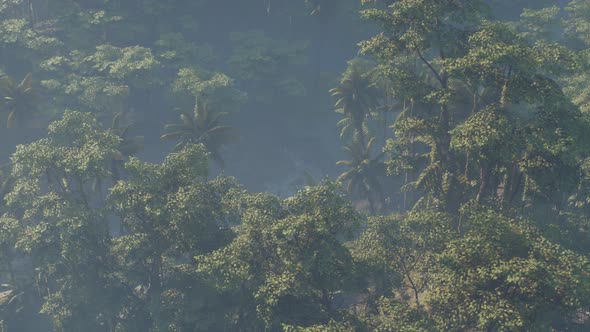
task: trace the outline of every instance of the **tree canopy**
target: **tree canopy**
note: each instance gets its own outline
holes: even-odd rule
[[[0,332],[33,331],[77,332],[306,331],[590,331],[590,66],[590,0],[385,0],[143,1],[0,0],[0,113],[5,124],[0,152]]]

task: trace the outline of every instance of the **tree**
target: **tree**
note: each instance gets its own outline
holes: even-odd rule
[[[25,77],[18,85],[8,76],[1,77],[0,84],[4,103],[3,108],[8,112],[8,116],[6,124],[7,128],[11,128],[16,125],[20,127],[24,125],[25,121],[30,119],[36,111],[36,105],[38,101],[38,95],[33,87],[32,74],[28,73]]]
[[[422,310],[412,307],[405,302],[383,297],[377,301],[377,306],[378,314],[366,317],[362,317],[366,330],[388,331],[413,332],[423,332],[432,331],[436,329],[433,321]]]
[[[391,3],[387,8],[372,8],[362,11],[363,17],[376,21],[381,25],[383,31],[372,39],[361,43],[361,52],[375,56],[385,67],[386,71],[408,80],[412,87],[417,87],[412,94],[404,96],[406,100],[426,105],[423,120],[430,126],[429,141],[432,151],[430,160],[422,173],[431,178],[433,183],[443,183],[453,171],[449,132],[453,125],[453,89],[450,82],[453,77],[447,68],[447,61],[463,54],[464,46],[470,35],[485,16],[485,4],[481,1],[405,1]],[[453,191],[434,190],[428,199],[444,203],[450,201],[447,196]],[[408,66],[408,62],[415,65]]]
[[[153,95],[158,93],[153,91],[162,84],[161,75],[158,75],[162,68],[160,63],[150,48],[137,46],[125,47],[116,47],[109,44],[93,45],[92,49],[75,50],[45,59],[40,66],[49,78],[40,82],[52,95],[53,102],[59,106],[104,113],[109,116],[130,108],[128,103],[135,101],[136,109],[148,112],[153,111],[150,101]],[[153,113],[145,113],[145,117],[153,116]]]
[[[203,145],[188,144],[182,150],[168,155],[162,164],[154,164],[143,162],[133,157],[126,163],[127,179],[117,182],[111,189],[107,204],[124,226],[125,232],[114,240],[110,249],[118,274],[114,277],[127,291],[118,308],[120,315],[116,328],[138,331],[167,329],[171,326],[180,330],[209,330],[224,323],[223,298],[198,275],[192,257],[196,255],[207,254],[225,245],[231,237],[231,232],[225,228],[222,200],[229,191],[236,187],[235,182],[223,178],[207,181],[208,167],[207,153]]]
[[[275,330],[283,324],[305,326],[328,322],[332,318],[339,317],[342,313],[335,299],[338,293],[353,289],[352,259],[344,243],[358,229],[360,218],[351,206],[337,190],[334,184],[328,183],[319,186],[307,187],[284,201],[265,194],[248,194],[235,201],[241,223],[236,230],[236,237],[230,244],[210,254],[197,257],[199,268],[218,289],[235,295],[234,323],[233,330],[248,330],[261,325]]]
[[[450,241],[444,250],[439,253],[428,295],[428,302],[438,328],[446,330],[509,330],[532,329],[541,331],[555,329],[584,329],[586,322],[581,322],[576,318],[580,309],[587,306],[587,293],[590,289],[587,278],[589,274],[587,258],[564,248],[540,236],[527,220],[517,220],[504,216],[492,210],[472,205],[466,207],[466,235]]]
[[[417,138],[430,147],[429,159],[415,180],[405,189],[419,189],[426,193],[422,202],[450,210],[457,209],[457,203],[470,200],[472,170],[477,170],[479,187],[476,193],[478,201],[489,195],[505,203],[514,203],[515,191],[531,199],[532,193],[538,201],[550,202],[558,211],[565,202],[547,193],[573,190],[565,184],[576,182],[573,178],[561,182],[562,187],[546,178],[533,180],[541,171],[536,166],[545,165],[569,176],[574,176],[575,161],[564,147],[570,143],[568,150],[580,147],[579,134],[583,121],[569,121],[576,118],[580,120],[580,113],[567,101],[554,77],[577,69],[576,55],[563,46],[545,41],[530,42],[510,24],[491,20],[485,5],[481,1],[455,2],[408,1],[394,3],[386,9],[370,9],[364,11],[364,16],[380,22],[384,32],[362,44],[362,50],[376,56],[389,72],[399,74],[413,87],[417,86],[413,95],[401,94],[413,103],[420,103],[420,111],[399,117],[394,127],[400,134],[389,145],[395,158],[410,153]],[[485,118],[499,120],[492,126],[500,138],[496,142],[496,148],[489,146],[485,156],[478,152],[473,145],[488,124],[480,121],[479,129],[475,128],[474,121]],[[509,137],[528,143],[519,148],[506,142]],[[541,138],[536,133],[552,128],[552,134]],[[461,133],[462,144],[456,136],[454,149],[452,135]],[[498,144],[514,149],[512,154],[508,149],[497,150]],[[409,68],[407,59],[418,65]],[[464,145],[470,140],[471,148]],[[550,118],[560,120],[546,122]],[[557,149],[548,148],[551,143]]]
[[[220,112],[232,112],[237,111],[247,98],[247,94],[239,90],[235,87],[236,83],[234,79],[223,73],[219,72],[211,72],[201,68],[191,67],[183,67],[178,70],[177,77],[172,83],[172,92],[174,93],[175,101],[181,100],[182,101],[186,100],[186,103],[193,103],[196,97],[201,98],[207,101],[207,105]]]
[[[93,117],[86,113],[66,111],[62,119],[50,124],[48,137],[26,145],[19,145],[12,159],[12,174],[16,180],[12,190],[6,197],[7,210],[2,220],[17,219],[21,229],[17,234],[15,246],[21,252],[32,258],[31,263],[35,272],[30,272],[39,295],[43,297],[41,312],[51,318],[56,331],[84,330],[101,332],[104,326],[113,326],[116,314],[113,310],[113,299],[117,298],[117,286],[112,284],[108,276],[111,267],[108,256],[109,232],[104,216],[104,210],[95,205],[103,199],[90,190],[91,184],[97,176],[109,176],[109,159],[115,152],[118,145],[118,138],[112,134],[104,131]]]
[[[513,157],[513,151],[519,149],[517,136],[515,128],[510,126],[509,121],[503,113],[491,107],[473,114],[464,122],[456,127],[451,133],[452,137],[451,146],[454,149],[461,150],[467,152],[468,156],[477,160],[479,169],[479,188],[476,197],[476,202],[481,202],[484,196],[489,194],[492,173],[498,164],[502,164],[510,161]]]
[[[178,141],[176,148],[177,150],[190,143],[202,143],[210,154],[213,160],[223,169],[225,165],[220,153],[220,149],[225,145],[237,139],[235,127],[220,124],[220,120],[228,113],[220,112],[216,112],[209,110],[206,103],[202,102],[196,97],[194,112],[193,114],[182,112],[180,116],[182,122],[178,124],[169,124],[164,127],[169,132],[161,136],[162,139],[173,139]]]
[[[371,213],[375,214],[385,208],[385,199],[383,189],[380,183],[379,177],[385,175],[385,165],[379,160],[383,156],[383,152],[371,158],[372,149],[376,140],[373,136],[369,141],[366,146],[362,146],[360,140],[355,140],[350,144],[344,147],[350,159],[337,162],[338,165],[343,165],[350,168],[339,176],[338,181],[347,182],[347,192],[353,196],[357,195],[368,200]]]
[[[336,112],[342,114],[346,117],[338,123],[342,127],[341,138],[346,136],[352,129],[359,138],[361,147],[364,148],[367,141],[365,137],[368,135],[368,127],[366,121],[367,117],[374,111],[377,106],[381,92],[372,77],[371,72],[366,73],[362,73],[360,68],[358,62],[351,62],[348,69],[344,74],[341,80],[339,87],[331,89],[330,92],[337,100],[335,107],[337,107]]]
[[[454,235],[451,229],[452,218],[449,214],[430,211],[419,212],[411,212],[406,216],[394,215],[373,217],[369,218],[366,230],[356,239],[351,247],[353,256],[361,268],[370,286],[367,291],[369,295],[367,306],[371,314],[377,314],[378,303],[383,296],[390,299],[397,298],[422,311],[422,302],[429,289],[429,283],[432,277],[431,269],[434,264],[436,254],[445,248],[446,244]]]

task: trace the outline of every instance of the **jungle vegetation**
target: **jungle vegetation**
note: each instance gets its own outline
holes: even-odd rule
[[[590,0],[43,0],[0,0],[0,332],[54,331],[58,332],[325,331],[590,331]]]

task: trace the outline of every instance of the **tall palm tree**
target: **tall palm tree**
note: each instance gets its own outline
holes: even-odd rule
[[[339,99],[335,102],[336,112],[343,114],[346,117],[338,123],[342,128],[341,136],[344,136],[352,130],[359,136],[361,148],[365,146],[366,142],[365,138],[367,134],[368,130],[365,120],[377,106],[381,93],[377,85],[372,78],[372,73],[362,73],[356,64],[353,63],[349,69],[344,75],[339,87],[330,90],[331,95]]]
[[[9,112],[7,120],[7,128],[12,128],[15,124],[19,125],[23,125],[25,119],[31,116],[36,110],[36,101],[38,100],[38,96],[32,85],[32,74],[28,73],[20,84],[16,84],[13,79],[8,76],[5,76],[0,79],[0,88],[3,98],[3,108]]]
[[[228,114],[225,112],[215,112],[208,109],[206,104],[196,98],[194,111],[193,114],[182,112],[180,116],[181,122],[172,124],[165,125],[164,129],[168,132],[160,137],[163,139],[173,139],[178,141],[175,148],[176,150],[180,149],[189,143],[199,143],[203,144],[210,154],[213,160],[222,168],[226,165],[220,154],[220,150],[223,146],[236,140],[237,138],[236,130],[234,127],[220,124],[220,120]]]
[[[384,196],[379,177],[385,174],[386,166],[380,160],[384,153],[381,153],[374,157],[370,156],[373,145],[376,141],[376,137],[372,137],[364,148],[358,140],[353,140],[351,144],[344,146],[350,160],[342,160],[337,162],[338,165],[344,165],[350,168],[338,177],[339,182],[347,182],[347,190],[349,194],[359,196],[368,200],[372,215],[378,212],[377,203],[379,202],[382,210],[384,206]]]

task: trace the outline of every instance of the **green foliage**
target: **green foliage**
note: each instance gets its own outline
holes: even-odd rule
[[[446,249],[440,252],[428,296],[434,318],[441,329],[450,330],[482,329],[503,330],[516,330],[532,328],[536,330],[575,328],[574,318],[577,308],[587,306],[585,293],[589,290],[586,278],[589,272],[587,259],[539,236],[526,220],[514,220],[489,210],[471,206],[467,212],[467,231],[464,237],[450,241]]]
[[[286,332],[324,332],[322,331],[329,332],[352,332],[356,330],[348,324],[342,324],[332,320],[327,324],[320,325],[316,325],[309,327],[302,327],[287,325],[283,325],[283,331]]]
[[[361,146],[366,143],[365,137],[368,133],[366,120],[377,108],[381,94],[374,72],[368,70],[364,73],[360,61],[350,61],[347,70],[343,75],[339,86],[330,90],[331,95],[338,99],[335,104],[336,112],[346,116],[343,120],[338,123],[342,126],[340,137],[345,138],[352,132],[354,136],[358,136]]]
[[[120,145],[118,149],[121,156],[129,157],[134,155],[140,151],[143,147],[143,136],[139,136],[131,137],[128,136],[130,127],[130,125],[122,126],[121,121],[125,114],[123,113],[117,113],[113,118],[111,126],[108,130],[113,133],[120,138]]]
[[[184,149],[167,157],[163,163],[159,165],[142,162],[132,157],[126,165],[129,179],[117,182],[110,192],[109,205],[121,220],[122,236],[114,240],[111,253],[116,260],[118,280],[134,292],[122,304],[122,313],[126,313],[119,323],[120,328],[163,329],[167,326],[175,326],[179,329],[207,329],[213,324],[221,324],[224,310],[216,305],[219,299],[214,291],[203,283],[194,270],[190,257],[199,254],[206,254],[226,243],[230,234],[222,228],[222,197],[235,185],[221,179],[210,182],[205,181],[208,170],[207,153],[202,145],[187,145]],[[220,315],[213,318],[212,313]]]
[[[122,124],[125,113],[117,113],[113,118],[111,126],[108,130],[111,133],[117,136],[120,140],[117,149],[112,157],[111,164],[111,176],[114,182],[118,181],[120,178],[120,171],[123,167],[125,158],[131,157],[139,152],[143,149],[144,136],[137,136],[131,137],[129,134],[130,125],[123,126]],[[97,176],[94,190],[101,190],[101,178]]]
[[[514,129],[510,127],[508,119],[497,110],[490,108],[478,112],[470,116],[466,121],[454,128],[452,132],[451,147],[455,149],[465,151],[477,157],[481,160],[487,160],[495,158],[505,158],[510,160],[512,155],[511,151],[519,147],[514,143],[518,141],[513,134]]]
[[[590,26],[588,23],[587,18],[590,14],[590,5],[587,1],[581,0],[572,0],[567,4],[566,8],[565,8],[569,16],[565,22],[566,27],[568,33],[580,39],[587,45],[590,41],[588,38],[588,33],[590,30]]]
[[[216,109],[225,112],[229,112],[237,110],[246,100],[246,95],[235,88],[234,80],[225,74],[218,72],[210,72],[191,67],[188,67],[179,69],[177,77],[172,84],[172,91],[176,94],[184,97],[192,101],[196,97],[202,98],[210,105]]]
[[[404,217],[394,215],[370,218],[367,228],[351,247],[355,259],[363,268],[363,277],[367,279],[372,286],[371,297],[376,301],[382,296],[391,296],[396,293],[406,301],[410,301],[419,306],[431,278],[431,270],[436,254],[445,248],[446,243],[452,238],[451,223],[452,218],[447,214],[432,212],[416,212]]]
[[[37,52],[43,54],[49,54],[54,50],[61,46],[61,42],[56,38],[50,35],[45,34],[39,31],[31,29],[29,23],[26,19],[16,18],[0,20],[0,44],[3,48],[8,47],[14,47],[15,50],[19,50],[23,53],[29,56]]]
[[[27,145],[19,145],[16,152],[12,157],[13,169],[12,173],[17,179],[18,186],[26,186],[32,185],[35,187],[27,188],[25,192],[13,191],[13,194],[24,194],[39,187],[38,178],[49,174],[50,180],[53,186],[66,193],[76,190],[84,190],[83,186],[95,176],[106,176],[110,174],[107,166],[109,158],[116,154],[116,149],[119,143],[119,138],[113,134],[103,131],[99,124],[90,114],[71,111],[66,111],[62,119],[51,124],[48,129],[48,137]],[[17,199],[10,194],[9,202]],[[76,186],[70,179],[77,182]]]
[[[167,64],[167,66],[175,67],[182,66],[189,66],[194,62],[204,65],[210,65],[214,59],[215,55],[211,47],[207,45],[201,46],[196,45],[187,41],[181,33],[167,33],[161,35],[159,39],[155,42],[155,49],[160,59]]]
[[[85,109],[102,112],[124,111],[130,93],[135,89],[146,89],[158,83],[154,76],[160,64],[148,48],[138,47],[119,48],[109,45],[101,45],[96,47],[96,52],[88,56],[79,52],[72,52],[67,56],[56,56],[45,61],[40,65],[46,72],[58,74],[57,78],[42,81],[41,84],[50,91],[56,94],[55,101],[61,103],[74,98],[78,100],[78,105]],[[62,74],[65,69],[66,75]]]
[[[241,205],[241,224],[236,229],[237,236],[229,245],[207,256],[197,257],[200,271],[209,275],[210,280],[220,289],[233,292],[239,300],[235,307],[237,317],[235,323],[238,329],[242,323],[243,315],[253,315],[249,310],[255,305],[257,315],[267,327],[278,327],[280,323],[305,326],[322,322],[331,317],[337,317],[338,309],[333,302],[333,297],[342,290],[352,289],[352,259],[343,241],[353,235],[359,224],[359,217],[331,183],[306,188],[284,201],[264,195],[249,195]],[[296,305],[297,311],[289,310]],[[252,295],[247,296],[245,291]]]
[[[114,79],[136,81],[137,83],[150,84],[150,74],[159,64],[150,50],[144,47],[136,46],[123,48],[115,47],[111,45],[105,44],[96,47],[96,52],[85,59],[91,66],[91,68]]]
[[[385,165],[379,160],[383,154],[371,157],[372,148],[377,139],[371,137],[366,147],[361,145],[360,140],[353,141],[351,144],[344,147],[350,160],[342,160],[336,163],[350,168],[339,176],[338,181],[343,182],[347,182],[347,192],[354,197],[358,197],[366,199],[369,201],[371,213],[374,214],[384,208],[385,199],[382,187],[380,183],[380,179],[385,173]]]
[[[579,107],[581,111],[587,114],[590,110],[590,86],[587,85],[588,79],[588,75],[586,69],[577,73],[570,75],[564,79],[564,92],[571,100],[575,105]],[[581,53],[580,58],[582,63],[588,59],[589,53],[586,51]]]
[[[9,210],[5,217],[17,218],[22,225],[15,245],[21,251],[36,258],[31,262],[36,270],[34,281],[46,298],[41,311],[51,317],[56,331],[66,331],[81,329],[98,331],[109,315],[111,297],[115,289],[108,287],[109,282],[106,273],[108,269],[107,248],[109,241],[108,230],[104,221],[104,210],[93,208],[94,197],[88,187],[95,177],[109,175],[108,161],[115,151],[119,141],[117,137],[103,130],[89,114],[67,111],[62,119],[51,124],[47,138],[25,145],[20,145],[12,158],[13,168],[12,173],[16,180],[13,190],[5,197]]]
[[[36,104],[38,100],[38,95],[33,87],[32,74],[28,73],[21,83],[17,84],[8,76],[1,77],[0,86],[0,91],[2,92],[3,102],[2,109],[8,112],[7,120],[6,124],[7,128],[11,128],[15,126],[15,124],[22,126],[36,111]]]
[[[382,298],[378,300],[377,306],[379,314],[365,319],[365,324],[372,330],[382,332],[389,331],[412,332],[425,332],[434,330],[436,325],[421,311],[411,307],[407,304],[403,302],[399,302],[388,298]]]
[[[181,331],[588,331],[590,299],[589,240],[590,173],[588,61],[589,1],[571,0],[563,7],[549,1],[503,0],[305,1],[265,0],[263,5],[244,2],[154,0],[132,1],[13,1],[0,1],[0,92],[8,126],[37,127],[43,118],[52,118],[47,137],[17,147],[9,163],[11,174],[0,174],[0,332],[41,330],[102,332]],[[210,159],[223,167],[223,148],[236,138],[236,128],[222,124],[225,116],[243,106],[249,113],[243,128],[280,119],[299,136],[305,136],[310,125],[325,118],[320,114],[287,111],[330,107],[311,90],[328,89],[341,116],[338,125],[348,157],[337,164],[348,167],[335,182],[312,182],[289,198],[247,191],[231,177],[209,178]],[[177,149],[158,164],[139,160],[143,137],[132,134],[137,130],[155,136],[163,111],[177,105],[184,109],[194,102],[194,112],[180,112],[180,122],[166,125],[163,137],[177,141]],[[351,60],[338,81],[328,82],[325,64],[340,65],[346,45],[323,55],[324,45],[361,40],[366,32],[376,34],[358,45],[363,56]],[[246,18],[255,13],[256,26],[277,29],[228,33],[251,24]],[[349,17],[361,6],[368,25],[361,25]],[[308,67],[308,55],[318,67]]]
[[[558,39],[557,33],[560,29],[560,21],[559,19],[560,9],[557,5],[556,6],[548,7],[537,10],[529,9],[524,9],[521,15],[522,26],[526,29],[525,36],[533,40],[553,40]]]
[[[298,78],[287,73],[284,69],[293,66],[302,66],[307,62],[305,53],[308,45],[304,42],[292,42],[285,40],[275,40],[267,37],[263,31],[254,30],[246,32],[235,32],[231,34],[230,39],[235,46],[228,61],[231,71],[236,78],[249,82],[252,97],[259,101],[271,101],[275,92],[290,96],[301,96],[306,94],[305,88]]]
[[[164,127],[168,132],[160,137],[163,139],[173,139],[178,141],[175,149],[179,149],[188,144],[203,144],[209,153],[212,159],[222,168],[224,168],[224,162],[220,154],[220,150],[223,146],[236,140],[237,138],[235,127],[219,124],[220,120],[227,113],[210,111],[207,104],[200,101],[197,97],[195,102],[194,115],[188,113],[182,112],[180,116],[182,122],[179,124],[169,124]]]

